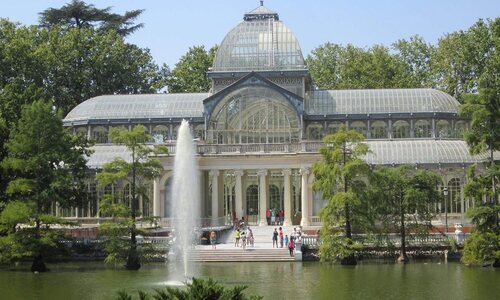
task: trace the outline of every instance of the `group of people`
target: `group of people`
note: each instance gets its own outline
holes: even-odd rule
[[[271,209],[267,208],[266,213],[266,217],[268,225],[283,225],[284,219],[284,212],[283,210]]]
[[[279,248],[283,248],[284,244],[287,247],[290,253],[290,256],[293,256],[294,254],[296,240],[298,240],[301,236],[301,232],[294,228],[294,233],[290,234],[290,238],[285,234],[284,236],[283,232],[282,227],[279,227],[279,231],[276,227],[272,235],[273,247]]]
[[[254,245],[254,238],[252,229],[248,226],[242,226],[237,228],[236,227],[235,238],[235,247],[240,247],[240,240],[241,242],[241,246],[243,250],[245,250],[247,245],[251,246],[252,248]]]

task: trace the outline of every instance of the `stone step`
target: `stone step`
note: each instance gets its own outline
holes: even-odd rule
[[[248,249],[244,250],[240,248],[235,249],[214,249],[216,250],[209,249],[191,250],[188,257],[192,261],[217,261],[221,262],[228,261],[243,261],[247,262],[256,261],[294,261],[295,257],[290,257],[287,249]]]

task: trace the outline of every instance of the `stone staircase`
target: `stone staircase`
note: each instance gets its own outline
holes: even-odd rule
[[[199,249],[191,250],[189,254],[190,261],[205,262],[233,262],[237,261],[241,262],[286,261],[295,261],[295,258],[290,256],[287,248],[269,249],[252,249],[251,247],[244,250],[240,247],[232,249],[221,249],[219,248],[215,250],[211,249]]]

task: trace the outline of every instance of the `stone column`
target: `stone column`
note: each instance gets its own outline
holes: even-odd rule
[[[257,173],[259,177],[259,226],[267,226],[266,212],[267,204],[267,183],[266,178],[267,174],[267,170],[259,170]]]
[[[236,192],[235,199],[235,208],[236,218],[240,220],[243,215],[244,217],[243,204],[243,199],[242,182],[243,170],[236,170],[234,171],[236,183],[235,184],[235,194]],[[231,215],[232,217],[232,213],[231,211]]]
[[[282,174],[283,172],[284,180],[284,219],[283,226],[290,226],[292,225],[292,221],[291,217],[292,213],[291,204],[291,169],[283,169]]]
[[[219,206],[218,208],[219,196],[218,177],[220,173],[219,170],[210,170],[209,174],[211,178],[212,186],[212,197],[211,202],[212,206],[212,219],[214,225],[218,216],[218,212]]]
[[[309,213],[308,192],[308,176],[310,172],[309,168],[302,168],[300,171],[302,176],[301,185],[301,201],[302,213],[301,226],[309,226]]]
[[[154,188],[153,207],[153,215],[156,217],[162,217],[161,209],[160,196],[160,178],[155,178],[154,181],[153,190]]]

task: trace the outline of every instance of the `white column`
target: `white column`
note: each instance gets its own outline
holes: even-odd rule
[[[302,168],[300,171],[302,176],[301,185],[301,203],[302,213],[301,226],[309,226],[309,215],[308,186],[308,176],[310,172],[311,171],[307,168]]]
[[[236,192],[235,199],[235,208],[236,218],[240,220],[243,215],[244,217],[243,204],[242,181],[243,171],[243,170],[235,170],[234,172],[236,181],[235,186],[235,194]],[[232,213],[231,211],[231,215],[232,217]]]
[[[153,215],[156,217],[162,217],[161,209],[160,196],[160,178],[155,178],[154,181],[153,190],[154,188],[153,207]]]
[[[282,171],[284,178],[284,221],[283,225],[286,226],[290,226],[292,225],[292,221],[291,217],[292,213],[291,206],[291,169],[285,169]]]
[[[259,177],[259,226],[267,226],[266,212],[267,204],[267,183],[266,178],[267,174],[267,170],[259,170],[257,173]]]
[[[218,210],[219,194],[218,177],[220,173],[219,170],[210,170],[209,174],[211,178],[212,186],[212,197],[211,201],[212,205],[212,220],[215,221],[218,217]]]

